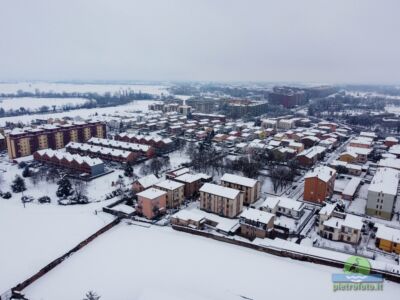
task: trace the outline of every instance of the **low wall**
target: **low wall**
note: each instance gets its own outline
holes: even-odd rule
[[[275,255],[283,257],[287,257],[298,260],[310,262],[333,267],[342,268],[344,267],[344,262],[335,260],[299,252],[272,247],[269,247],[252,244],[248,242],[236,240],[221,236],[217,236],[211,233],[197,230],[191,228],[174,225],[172,225],[173,229],[184,232],[213,239],[219,241],[240,246]],[[375,269],[371,269],[372,273],[381,274],[383,275],[385,279],[395,282],[400,283],[400,275]]]

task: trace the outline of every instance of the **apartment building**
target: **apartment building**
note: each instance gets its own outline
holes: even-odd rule
[[[75,123],[57,124],[47,124],[34,128],[28,127],[20,129],[21,128],[16,128],[6,133],[6,141],[8,150],[8,154],[10,159],[31,155],[38,150],[50,148],[51,149],[59,149],[64,147],[70,142],[85,142],[92,137],[102,138],[106,137],[106,127],[105,123],[99,122],[73,122]]]
[[[138,199],[138,203],[136,209],[138,213],[144,216],[149,219],[152,219],[166,212],[166,192],[155,188],[150,188],[137,194]]]
[[[151,187],[161,181],[160,178],[159,178],[153,174],[152,174],[145,176],[138,179],[133,182],[132,186],[133,192],[134,190],[137,194],[138,193]]]
[[[210,183],[205,183],[200,189],[200,209],[205,211],[214,213],[224,217],[233,218],[240,214],[243,208],[243,193],[239,190],[226,187]]]
[[[248,205],[255,202],[260,198],[261,190],[261,185],[259,181],[254,179],[249,178],[233,174],[225,173],[221,179],[221,185],[227,187],[235,189],[242,191],[244,196],[243,200],[243,204]]]
[[[320,166],[306,174],[305,178],[304,193],[304,197],[303,195],[304,200],[312,202],[321,203],[328,197],[332,196],[333,192],[336,175],[336,171],[330,167],[324,166]]]
[[[205,174],[194,174],[186,173],[184,174],[174,178],[174,181],[176,181],[184,184],[184,196],[189,198],[194,196],[198,194],[199,190],[202,185],[204,181],[208,180],[209,176]]]
[[[176,181],[167,179],[167,180],[162,181],[155,184],[154,187],[158,189],[166,192],[166,198],[167,208],[170,209],[177,208],[183,203],[184,199],[184,184]]]
[[[46,149],[41,150],[37,151],[33,154],[34,159],[37,161],[48,164],[63,168],[66,168],[76,172],[89,174],[90,176],[94,176],[99,175],[104,173],[104,165],[103,161],[97,158],[91,158],[87,156],[81,156],[77,154],[72,154],[67,152],[63,152],[58,150]]]
[[[366,213],[367,215],[379,217],[387,220],[391,220],[396,199],[397,199],[397,194],[399,183],[399,171],[391,168],[378,168],[374,176],[368,189],[367,203],[366,208]]]

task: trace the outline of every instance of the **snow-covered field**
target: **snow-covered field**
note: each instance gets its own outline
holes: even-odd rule
[[[68,116],[67,117],[84,119],[92,116],[96,113],[100,115],[107,115],[116,113],[120,112],[131,111],[148,111],[148,105],[157,102],[152,100],[137,100],[127,104],[119,106],[113,107],[82,109],[70,110],[72,111],[49,114],[37,114],[17,116],[10,117],[0,118],[0,126],[4,126],[6,122],[21,122],[27,124],[34,120],[38,118],[60,118]]]
[[[21,98],[6,98],[0,99],[0,107],[7,111],[12,110],[16,110],[22,107],[32,111],[36,111],[43,106],[48,106],[50,110],[54,104],[57,109],[62,107],[64,105],[77,106],[85,103],[89,101],[88,99],[80,98],[44,98],[24,97]]]
[[[384,292],[332,292],[331,274],[342,271],[338,269],[286,259],[188,234],[174,231],[170,228],[152,227],[148,228],[132,225],[120,224],[71,257],[58,267],[33,284],[24,291],[30,300],[65,299],[82,299],[87,291],[94,290],[105,299],[137,300],[152,299],[283,299],[359,299],[395,298],[400,293],[400,284],[384,282]]]
[[[138,92],[147,93],[158,95],[164,94],[168,94],[168,85],[158,85],[136,84],[100,84],[78,83],[61,83],[39,82],[22,82],[10,83],[0,82],[0,93],[16,93],[20,90],[26,92],[35,92],[37,89],[41,92],[55,92],[59,93],[66,92],[93,93],[104,94],[108,92],[112,93],[129,90],[138,93]]]
[[[32,275],[48,263],[76,245],[81,241],[112,220],[109,215],[101,214],[94,214],[95,209],[99,209],[107,204],[106,202],[89,204],[82,206],[60,206],[56,204],[46,204],[30,203],[24,208],[21,202],[13,199],[6,200],[0,198],[0,235],[1,239],[0,254],[0,293],[14,286],[18,283]]]

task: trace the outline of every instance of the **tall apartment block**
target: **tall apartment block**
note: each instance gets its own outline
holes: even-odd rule
[[[62,148],[70,142],[87,142],[91,137],[106,138],[106,125],[102,122],[92,121],[94,122],[78,122],[62,124],[47,124],[33,128],[29,127],[23,128],[16,128],[6,134],[6,138],[8,153],[10,159],[31,155],[38,150],[50,148],[54,150]]]

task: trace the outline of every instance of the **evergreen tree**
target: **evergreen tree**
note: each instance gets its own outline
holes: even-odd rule
[[[24,178],[29,177],[33,174],[32,173],[29,167],[30,166],[25,166],[24,171],[23,169],[22,175]]]
[[[125,166],[124,175],[127,177],[133,177],[134,173],[133,175],[133,169],[130,163],[127,163]]]
[[[56,193],[57,196],[60,197],[67,197],[73,194],[72,186],[70,181],[65,177],[64,177],[57,183],[58,185],[58,189]]]
[[[17,175],[16,176],[11,185],[11,188],[14,193],[18,193],[22,192],[26,190],[26,187],[25,182],[23,178]]]

